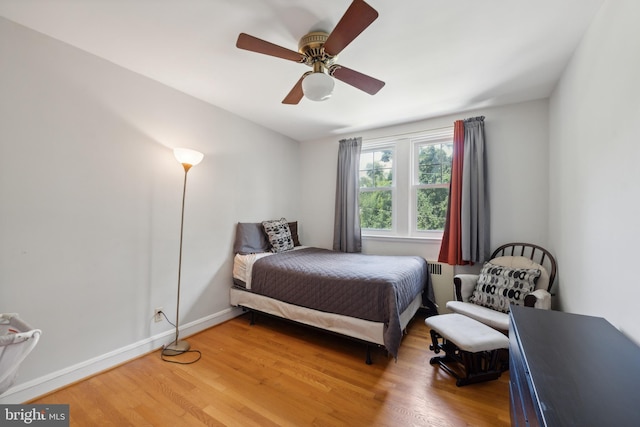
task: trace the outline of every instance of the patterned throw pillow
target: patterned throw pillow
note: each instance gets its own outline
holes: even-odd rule
[[[529,293],[535,290],[536,283],[542,272],[538,269],[511,269],[486,262],[483,267],[474,291],[470,299],[473,303],[506,313],[510,312],[510,304],[523,305],[525,296]]]
[[[294,248],[294,244],[288,223],[284,217],[279,220],[262,221],[262,224],[267,235],[272,248],[271,250],[276,253],[291,250]]]

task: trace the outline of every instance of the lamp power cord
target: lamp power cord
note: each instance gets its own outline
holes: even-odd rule
[[[202,355],[201,351],[197,350],[189,350],[177,352],[174,350],[170,350],[171,354],[167,353],[167,350],[163,344],[161,355],[161,359],[166,362],[186,365],[195,363],[201,359]],[[175,360],[166,359],[170,357],[175,357],[183,355],[188,353],[193,353],[198,355],[194,360],[187,361]],[[176,329],[176,325],[171,322],[163,311],[159,311],[158,313],[163,315],[166,321]]]

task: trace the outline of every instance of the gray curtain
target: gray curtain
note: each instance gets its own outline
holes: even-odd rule
[[[462,186],[461,215],[461,235],[462,259],[473,262],[483,262],[490,257],[489,226],[489,208],[487,188],[484,123],[484,116],[464,120],[464,152]]]
[[[335,209],[334,234],[333,250],[343,252],[361,252],[361,234],[359,208],[359,161],[362,143],[362,138],[340,139],[339,145],[337,175]]]

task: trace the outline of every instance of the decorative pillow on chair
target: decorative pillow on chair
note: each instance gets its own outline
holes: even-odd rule
[[[289,226],[287,221],[284,217],[279,220],[262,221],[262,224],[267,235],[272,248],[272,252],[282,252],[294,249],[294,244]]]
[[[486,262],[483,267],[473,294],[470,298],[470,301],[478,305],[488,307],[501,312],[508,313],[510,309],[510,304],[523,305],[525,296],[529,293],[535,291],[536,283],[542,272],[538,269],[512,269]]]

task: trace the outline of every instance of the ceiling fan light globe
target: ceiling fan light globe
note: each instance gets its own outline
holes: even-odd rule
[[[326,74],[321,72],[313,72],[305,77],[302,83],[302,89],[305,96],[307,98],[314,101],[323,101],[331,97],[335,84],[333,78]]]

